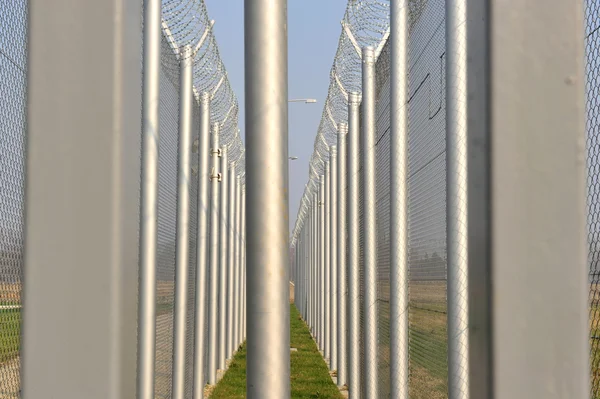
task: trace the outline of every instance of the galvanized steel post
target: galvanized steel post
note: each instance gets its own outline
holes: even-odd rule
[[[347,224],[348,238],[347,242],[348,258],[348,314],[347,318],[348,326],[348,339],[347,343],[348,355],[348,381],[349,393],[354,397],[360,397],[361,392],[360,385],[361,381],[360,370],[360,277],[359,273],[360,251],[359,221],[360,181],[360,164],[359,147],[360,124],[359,113],[360,101],[358,93],[352,92],[349,96],[349,102],[347,162]]]
[[[226,308],[227,298],[226,296],[227,282],[227,204],[229,199],[227,182],[230,177],[228,174],[228,150],[227,146],[222,146],[221,151],[221,157],[219,169],[221,176],[220,188],[219,223],[219,272],[218,283],[219,289],[218,312],[218,369],[224,370],[226,365],[227,352],[226,351]]]
[[[243,342],[246,338],[246,209],[245,202],[246,194],[245,183],[241,188],[241,196],[240,200],[241,214],[241,223],[240,227],[241,241],[240,249],[241,259],[241,270],[240,281],[242,286],[241,295],[241,310],[242,318],[241,337],[240,341]]]
[[[241,341],[241,261],[241,183],[241,177],[236,175],[235,192],[236,200],[235,223],[234,227],[235,231],[235,250],[234,254],[235,258],[234,267],[234,319],[233,323],[234,333],[234,340],[235,350],[240,345]]]
[[[322,240],[323,250],[323,262],[324,276],[323,280],[324,310],[324,314],[323,318],[324,324],[323,336],[324,334],[323,345],[324,355],[326,362],[330,365],[331,358],[330,341],[331,322],[330,307],[331,300],[330,283],[331,270],[330,265],[330,235],[331,231],[330,220],[330,208],[331,204],[330,189],[330,164],[328,158],[325,163],[324,186],[325,190],[322,208],[324,224],[324,235]]]
[[[390,112],[390,244],[390,364],[391,384],[390,391],[392,399],[409,399],[409,367],[408,270],[408,92],[408,0],[391,0],[391,25],[390,44],[391,48],[390,107],[394,112]]]
[[[325,331],[326,329],[325,310],[325,245],[326,226],[325,225],[325,175],[320,176],[319,204],[318,208],[319,212],[318,233],[318,285],[319,307],[319,326],[318,341],[321,350],[326,358],[325,349]]]
[[[161,0],[144,0],[143,7],[143,55],[142,141],[142,153],[140,243],[139,301],[138,330],[138,350],[137,399],[152,399],[154,395],[154,386],[156,326],[156,292],[158,205],[158,184],[159,100],[161,41]]]
[[[220,184],[221,176],[219,172],[219,158],[221,154],[219,147],[219,127],[218,123],[214,123],[212,127],[211,138],[211,145],[212,167],[210,176],[211,184],[210,231],[210,257],[209,302],[208,333],[209,331],[208,344],[208,384],[216,384],[216,374],[218,366],[218,300],[218,291],[219,287],[218,282],[219,248],[219,229],[220,225],[219,221],[220,217],[219,206]]]
[[[235,285],[234,264],[235,259],[234,255],[235,247],[235,231],[234,227],[236,203],[235,186],[235,178],[230,178],[228,182],[231,195],[228,208],[228,260],[227,264],[228,272],[227,295],[227,304],[226,308],[227,316],[227,354],[232,357],[235,350],[234,335],[233,336],[234,314],[234,289]],[[236,165],[232,162],[230,169],[229,176],[234,177],[236,174]]]
[[[446,144],[446,180],[447,224],[446,228],[447,246],[447,288],[448,310],[448,394],[450,399],[469,399],[469,337],[467,333],[469,325],[468,266],[468,238],[467,187],[468,183],[467,130],[467,11],[466,0],[451,0],[446,3]]]
[[[319,343],[319,325],[320,313],[318,287],[319,269],[319,241],[318,230],[319,206],[318,187],[318,183],[314,182],[317,187],[313,196],[312,239],[312,269],[313,273],[312,280],[313,314],[312,330],[315,340]]]
[[[204,91],[200,97],[200,114],[198,144],[198,192],[197,213],[198,217],[197,236],[197,250],[195,295],[194,344],[193,399],[203,399],[206,372],[205,365],[205,356],[207,352],[205,346],[205,337],[207,298],[208,247],[209,243],[208,232],[209,210],[208,206],[209,200],[209,167],[210,149],[209,145],[210,127],[209,95]]]
[[[347,258],[346,254],[347,246],[347,225],[346,192],[347,181],[346,168],[347,154],[346,142],[348,131],[348,125],[345,123],[340,123],[338,127],[337,146],[338,151],[337,166],[337,196],[338,204],[336,208],[337,216],[337,274],[337,312],[338,316],[337,331],[337,341],[338,345],[337,354],[338,358],[337,377],[337,385],[341,387],[347,383],[347,305]]]
[[[173,334],[173,360],[172,395],[173,399],[184,399],[185,392],[186,360],[186,343],[188,299],[190,208],[191,158],[193,111],[193,58],[190,46],[185,46],[180,53],[180,77],[178,167],[178,179],[176,233],[175,295]]]
[[[337,276],[338,272],[337,263],[337,209],[338,205],[337,196],[337,147],[333,145],[330,149],[331,153],[330,166],[330,176],[329,183],[330,187],[329,213],[330,238],[329,243],[330,263],[330,289],[329,287],[330,296],[330,370],[337,370],[337,359],[338,355],[337,348],[337,330],[338,326],[337,305]]]
[[[373,47],[367,47],[363,49],[362,63],[363,67],[362,74],[363,101],[362,116],[362,168],[363,222],[365,287],[364,308],[365,323],[364,328],[364,356],[365,392],[367,398],[378,398],[377,371],[377,341],[378,337],[377,314],[377,269],[376,220],[376,201],[375,196],[376,186],[375,163],[376,130],[375,107],[375,59]]]

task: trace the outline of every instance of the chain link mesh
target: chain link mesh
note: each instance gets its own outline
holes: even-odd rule
[[[155,392],[156,398],[171,398],[173,315],[177,193],[177,163],[179,100],[179,51],[184,45],[192,46],[194,59],[194,87],[196,95],[206,91],[211,95],[211,122],[221,124],[221,143],[229,148],[230,159],[237,162],[243,181],[244,148],[238,130],[238,101],[229,83],[207,12],[204,0],[162,0],[163,27],[160,81],[160,130],[158,226],[157,315],[156,377]],[[26,104],[27,10],[27,0],[0,0],[0,270],[0,398],[16,398],[20,396],[20,367],[21,281],[23,258],[23,217]],[[193,180],[190,192],[190,254],[187,332],[187,355],[186,396],[191,397],[192,378],[194,309],[196,257],[197,195],[197,180]],[[199,109],[194,107],[194,131],[198,131]],[[198,161],[198,154],[194,153],[191,160],[195,166]]]
[[[230,85],[225,67],[222,61],[204,0],[162,0],[163,34],[161,59],[160,118],[159,188],[158,255],[156,366],[155,398],[171,398],[174,293],[177,192],[177,161],[179,102],[179,65],[183,46],[191,46],[194,59],[193,68],[194,90],[197,100],[200,93],[207,92],[210,96],[211,123],[219,123],[219,144],[228,149],[229,162],[235,162],[237,172],[244,182],[245,150],[239,134],[238,122],[239,110],[237,98]],[[191,397],[193,384],[194,324],[194,313],[197,230],[197,179],[193,179],[190,195],[190,258],[186,344],[186,397]],[[198,107],[194,107],[193,133],[198,131],[200,117]],[[198,153],[192,155],[192,165],[198,165]],[[208,322],[205,326],[205,349],[208,342]]]
[[[448,369],[446,217],[445,62],[445,0],[414,0],[409,2],[409,135],[409,338],[410,376],[409,389],[411,398],[446,398],[448,394]],[[389,47],[386,43],[389,30],[389,1],[354,1],[348,1],[338,48],[330,74],[330,85],[309,168],[309,181],[305,189],[292,239],[294,245],[302,228],[313,193],[319,190],[316,181],[324,168],[323,160],[328,158],[329,145],[335,145],[337,123],[347,121],[347,93],[361,90],[361,61],[357,49],[368,45],[375,47],[379,53],[376,68],[376,193],[377,235],[378,377],[377,385],[380,397],[388,397],[390,393],[390,116],[390,60]],[[364,359],[364,267],[362,246],[363,200],[359,200],[360,269],[360,288],[361,358]],[[363,391],[366,383],[363,379],[360,384]]]
[[[186,46],[191,46],[194,60],[194,86],[197,94],[207,91],[211,97],[211,122],[220,124],[220,145],[228,147],[231,162],[244,162],[244,149],[239,132],[238,124],[239,108],[238,100],[229,82],[226,69],[220,56],[218,45],[212,29],[214,21],[210,20],[204,0],[162,0],[163,32],[171,47],[171,52],[175,53],[176,57],[162,57],[163,70],[178,73],[180,49]]]
[[[585,11],[586,21],[585,27],[586,65],[587,118],[588,184],[588,238],[589,250],[588,254],[590,287],[589,300],[590,324],[590,354],[591,376],[591,398],[600,399],[600,248],[599,244],[600,236],[600,142],[600,56],[600,2],[593,0],[585,0],[586,7]]]
[[[23,254],[24,173],[26,110],[27,0],[0,0],[0,232],[0,398],[20,398],[20,358],[21,302]]]

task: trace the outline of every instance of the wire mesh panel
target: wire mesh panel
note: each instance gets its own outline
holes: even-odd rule
[[[390,397],[390,275],[391,257],[390,234],[391,211],[390,174],[390,95],[389,42],[378,59],[376,69],[377,88],[376,123],[376,173],[377,259],[378,343],[378,390],[380,397]]]
[[[186,329],[186,374],[185,379],[186,389],[185,394],[186,398],[192,398],[193,378],[193,358],[195,350],[194,344],[195,302],[196,288],[195,290],[196,278],[197,246],[198,200],[198,178],[197,180],[198,151],[197,150],[192,153],[191,161],[192,167],[192,176],[190,191],[189,248],[189,265],[188,288],[188,299]],[[199,107],[193,106],[193,115],[192,132],[197,132],[199,128],[200,115],[199,114]]]
[[[446,169],[444,70],[445,35],[444,15],[444,0],[429,0],[421,10],[421,15],[411,28],[409,39],[409,243],[409,336],[410,378],[409,387],[411,398],[447,398],[447,347],[446,252]]]
[[[26,68],[27,46],[27,0],[0,0],[0,398],[16,398],[20,396],[20,359],[21,301],[23,252],[24,159],[26,116]]]
[[[157,290],[156,330],[155,397],[162,399],[171,398],[173,325],[174,285],[176,232],[177,186],[177,157],[179,114],[179,83],[178,68],[167,69],[163,67],[160,74],[160,99],[159,116],[160,120],[159,155],[159,199],[158,203]],[[163,60],[170,63],[175,56],[163,35],[161,52]]]
[[[590,288],[589,301],[590,323],[590,333],[591,395],[593,399],[600,399],[600,118],[600,2],[596,0],[586,0],[586,39],[587,111],[588,183],[588,231],[589,253],[588,251]]]

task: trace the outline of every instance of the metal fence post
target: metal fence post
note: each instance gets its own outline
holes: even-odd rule
[[[365,393],[367,398],[378,398],[377,373],[377,277],[376,212],[375,187],[375,147],[376,131],[375,108],[375,62],[374,51],[372,47],[365,47],[362,54],[363,70],[362,74],[363,102],[362,129],[362,149],[363,221],[365,286],[364,309],[365,324],[364,329],[364,353]]]
[[[26,163],[25,179],[24,280],[23,291],[22,370],[22,396],[31,399],[53,398],[126,399],[136,396],[136,339],[140,338],[138,393],[145,399],[153,393],[154,280],[156,225],[156,180],[158,120],[158,87],[160,32],[160,1],[146,2],[143,101],[140,89],[141,3],[120,0],[108,2],[85,2],[31,0],[28,4],[28,38],[18,39],[28,43],[27,106],[20,104],[27,113],[26,157],[3,162]],[[140,226],[140,131],[143,135],[142,222]],[[140,268],[140,336],[136,336],[137,313],[138,264]],[[12,18],[13,2],[2,10],[3,18]],[[3,113],[3,123],[21,123],[7,118]],[[3,182],[2,202],[8,196]],[[85,49],[93,49],[94,56],[85,55]],[[21,79],[6,74],[2,79]],[[140,102],[144,118],[140,125]],[[2,72],[9,71],[3,59]],[[8,43],[3,31],[3,47]]]
[[[319,181],[320,184],[318,210],[319,210],[318,223],[318,285],[317,285],[319,300],[319,326],[318,331],[319,340],[318,340],[320,348],[325,358],[326,358],[325,349],[325,295],[325,236],[326,232],[325,219],[325,175],[321,175]]]
[[[391,251],[390,290],[390,350],[391,398],[396,399],[409,399],[409,371],[408,264],[408,98],[408,0],[391,0],[391,63],[390,108],[394,111],[390,113],[390,200],[391,208],[390,239]]]
[[[305,291],[306,301],[305,319],[309,327],[309,330],[312,330],[312,299],[311,295],[312,281],[312,234],[312,204],[309,197],[307,201],[307,210],[305,239],[306,239],[305,263],[306,269],[305,271],[306,279]]]
[[[235,218],[233,227],[235,231],[234,272],[234,319],[233,323],[234,335],[234,349],[238,348],[241,342],[240,340],[241,322],[240,324],[241,316],[241,236],[241,177],[238,175],[235,182],[235,191],[236,203]]]
[[[582,4],[568,2],[548,2],[541,13],[527,2],[470,2],[467,11],[468,96],[467,111],[468,191],[469,289],[469,325],[470,397],[503,399],[546,398],[590,398],[588,294],[590,289],[587,256],[586,161],[584,21]]]
[[[188,296],[189,252],[191,160],[193,104],[193,56],[190,46],[184,46],[181,52],[180,66],[179,132],[178,163],[177,222],[175,280],[175,293],[173,335],[173,360],[172,393],[173,399],[183,399],[185,394],[186,361],[187,303]]]
[[[349,96],[349,104],[347,156],[347,207],[346,211],[348,216],[347,223],[348,238],[347,242],[348,258],[347,266],[348,270],[348,338],[347,342],[348,356],[348,375],[349,393],[354,397],[360,397],[361,393],[360,385],[361,381],[360,372],[360,285],[359,266],[360,258],[359,235],[359,212],[360,190],[359,184],[360,180],[360,169],[359,142],[360,122],[359,113],[360,101],[358,93],[352,92]]]
[[[347,235],[346,192],[347,179],[346,170],[347,152],[346,143],[348,131],[348,125],[345,123],[340,123],[338,127],[337,146],[338,150],[337,167],[337,195],[338,203],[336,210],[338,215],[337,220],[337,262],[338,276],[337,287],[338,315],[337,338],[338,347],[337,352],[338,357],[337,380],[338,387],[347,384],[347,347],[346,343],[347,331],[347,255],[347,250],[346,239]]]
[[[235,186],[235,178],[230,178],[228,182],[229,186],[229,192],[231,196],[228,207],[228,260],[227,264],[228,272],[227,297],[227,354],[232,357],[235,351],[233,330],[234,316],[234,290],[235,282],[234,269],[235,231],[234,227],[236,203]],[[236,175],[236,166],[233,162],[228,173],[232,177]]]
[[[241,197],[239,198],[240,216],[240,236],[241,234],[239,251],[240,253],[240,282],[241,286],[240,295],[240,299],[241,303],[240,308],[241,317],[240,338],[240,344],[246,339],[246,328],[245,324],[246,316],[246,290],[245,253],[245,225],[246,221],[245,202],[245,185],[240,185]]]
[[[315,315],[314,298],[314,275],[315,271],[314,266],[314,262],[315,258],[314,253],[314,246],[315,242],[314,235],[315,196],[313,195],[312,201],[310,203],[310,213],[309,236],[309,257],[308,261],[309,269],[309,290],[310,304],[309,323],[309,327],[313,336],[314,336]]]
[[[221,152],[219,145],[219,123],[214,123],[212,127],[211,136],[211,148],[212,164],[210,176],[211,184],[210,232],[210,254],[209,305],[208,330],[209,334],[208,341],[208,384],[216,384],[216,374],[218,366],[218,294],[219,285],[218,283],[219,247],[219,232],[220,218],[219,207],[220,185],[221,176],[219,172],[219,159]]]
[[[161,0],[143,0],[143,83],[142,114],[142,165],[140,239],[140,264],[139,289],[137,399],[152,399],[154,395],[155,348],[156,332],[155,322],[156,314],[156,277],[157,263],[156,258],[158,211],[158,153],[159,131],[159,94],[161,38]]]
[[[331,273],[330,256],[330,236],[331,232],[330,219],[330,209],[331,205],[330,188],[330,163],[328,158],[325,162],[324,185],[324,200],[322,206],[322,212],[324,232],[322,241],[323,255],[323,266],[324,272],[323,285],[324,306],[323,319],[324,323],[323,336],[323,350],[325,359],[329,366],[331,365],[330,335],[331,327],[331,322],[330,305],[331,301],[330,282]]]
[[[247,283],[248,317],[252,319],[248,333],[248,357],[247,394],[250,399],[286,398],[290,396],[289,300],[288,219],[288,188],[287,45],[287,0],[247,0],[245,4],[246,128],[247,236]]]
[[[447,248],[447,272],[448,330],[448,394],[450,399],[469,399],[468,333],[468,291],[467,190],[467,52],[467,11],[466,0],[449,0],[446,4],[446,139],[446,156]]]
[[[313,251],[312,255],[313,271],[312,293],[313,301],[313,321],[312,325],[313,335],[318,344],[319,338],[319,321],[320,315],[318,288],[319,269],[318,242],[318,225],[319,205],[318,188],[316,188],[313,197],[313,218],[312,229],[313,233],[312,240]]]
[[[203,92],[200,97],[200,119],[198,135],[198,152],[199,156],[198,175],[198,211],[197,244],[195,315],[194,339],[193,399],[203,399],[206,370],[205,356],[207,352],[205,346],[205,336],[207,299],[208,255],[209,238],[208,233],[209,211],[209,170],[210,148],[209,140],[210,136],[210,126],[209,93]]]
[[[228,277],[227,268],[227,237],[228,222],[227,215],[227,205],[229,200],[228,185],[228,180],[234,176],[228,175],[228,150],[226,146],[221,147],[221,158],[220,167],[221,179],[220,202],[219,211],[220,215],[219,250],[219,299],[218,312],[219,318],[218,341],[218,368],[222,370],[226,369],[226,361],[227,357],[226,346],[227,327],[226,323],[227,287],[227,281]]]
[[[330,228],[330,239],[329,243],[330,251],[330,306],[330,370],[337,370],[338,361],[337,360],[337,330],[338,326],[337,307],[337,273],[338,269],[337,264],[337,210],[338,206],[337,193],[337,147],[333,145],[330,149],[331,153],[330,168],[330,177],[329,181],[330,185],[329,208],[330,220],[329,224]]]

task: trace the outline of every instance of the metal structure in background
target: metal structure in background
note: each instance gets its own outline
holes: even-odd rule
[[[247,396],[251,399],[277,399],[290,397],[289,279],[288,238],[289,234],[288,217],[288,147],[287,44],[287,0],[253,0],[245,2],[245,101],[247,157],[246,161],[247,259],[247,318],[253,322],[248,324],[247,339]]]

